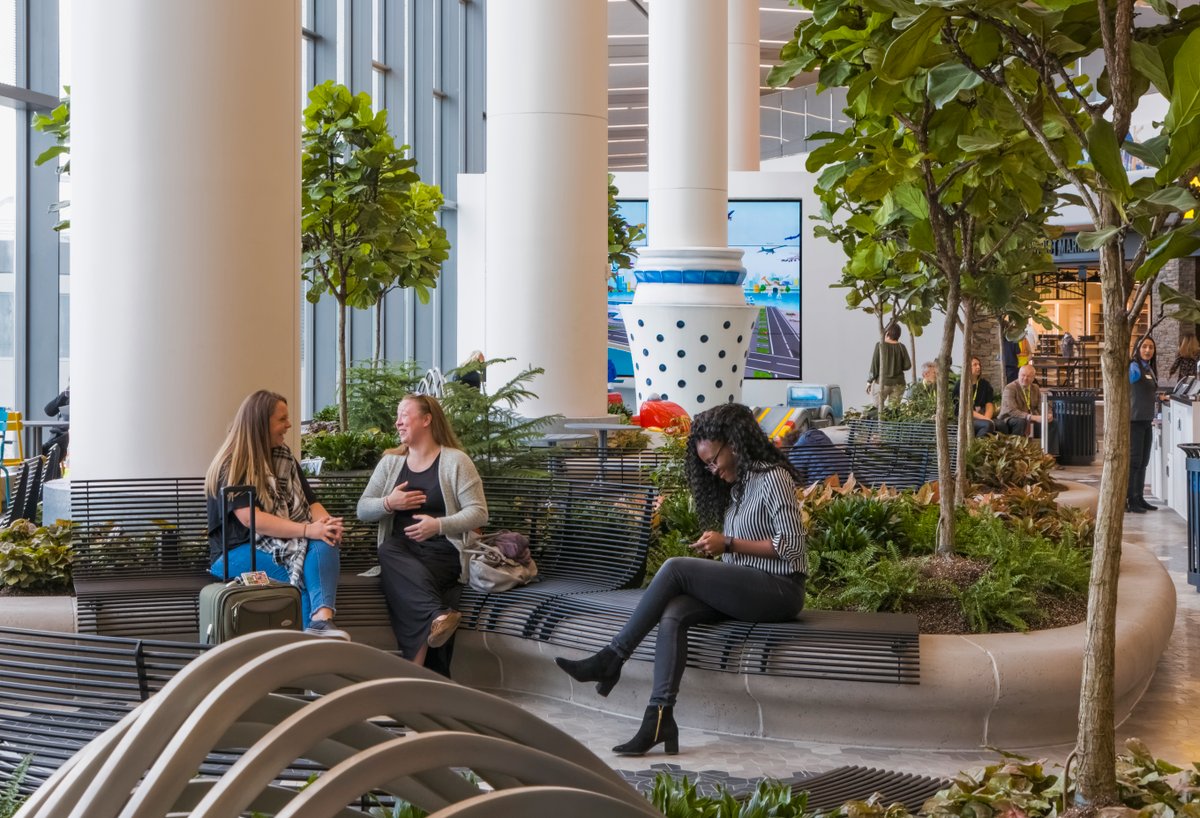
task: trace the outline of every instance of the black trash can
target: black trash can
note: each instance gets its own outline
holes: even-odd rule
[[[1089,465],[1093,463],[1096,453],[1096,406],[1099,390],[1084,389],[1056,388],[1050,391],[1048,400],[1056,426],[1059,450],[1058,462],[1062,465]]]
[[[1190,584],[1200,589],[1200,444],[1179,444],[1186,456],[1187,497],[1188,557],[1187,579]]]

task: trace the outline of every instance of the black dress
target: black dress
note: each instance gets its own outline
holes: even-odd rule
[[[402,467],[396,485],[408,481],[407,491],[420,490],[425,493],[426,503],[419,508],[396,512],[391,532],[380,547],[381,578],[392,626],[401,654],[411,661],[425,643],[433,618],[457,607],[461,593],[460,577],[461,565],[458,549],[442,535],[420,542],[414,541],[404,533],[405,528],[414,524],[416,515],[425,514],[435,517],[445,517],[446,510],[438,476],[440,454],[428,468],[419,472],[412,471],[406,462]],[[453,637],[441,647],[427,649],[425,667],[448,677],[454,641]]]

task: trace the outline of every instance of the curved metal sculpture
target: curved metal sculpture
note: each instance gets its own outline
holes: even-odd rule
[[[212,818],[258,813],[293,818],[366,815],[347,806],[372,790],[411,802],[437,816],[509,815],[642,816],[658,814],[646,800],[584,746],[559,729],[501,699],[460,686],[400,658],[363,645],[316,638],[289,631],[269,631],[233,640],[205,654],[182,671],[162,690],[76,754],[28,799],[21,814],[27,818],[71,815],[92,818],[162,818],[172,812]],[[300,758],[315,761],[329,769],[304,789],[274,783],[280,773]],[[239,752],[242,757],[218,778],[199,776],[200,765],[211,752]],[[405,726],[407,733],[400,736],[374,722],[383,716]],[[318,695],[312,700],[278,693],[280,688],[300,688]],[[471,769],[482,783],[475,784],[453,770]]]

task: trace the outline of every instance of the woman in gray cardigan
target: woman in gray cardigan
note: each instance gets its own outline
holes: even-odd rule
[[[464,453],[437,400],[427,395],[408,395],[398,404],[396,425],[401,446],[384,454],[356,507],[359,520],[379,523],[378,536],[382,583],[398,647],[404,657],[448,677],[453,646],[452,637],[461,617],[457,609],[466,560],[463,550],[467,533],[487,522],[488,514],[481,480],[471,459]]]

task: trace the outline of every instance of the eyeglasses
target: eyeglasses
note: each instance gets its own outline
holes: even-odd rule
[[[711,459],[702,461],[706,469],[711,473],[715,474],[718,470],[718,459],[725,445],[723,442]]]

